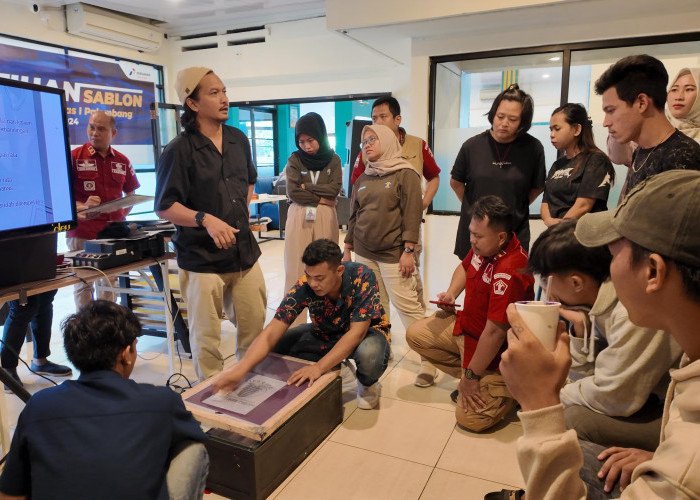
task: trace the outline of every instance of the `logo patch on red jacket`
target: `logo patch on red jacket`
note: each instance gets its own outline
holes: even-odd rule
[[[493,290],[494,294],[499,295],[504,295],[508,287],[507,283],[501,279],[499,279],[499,280],[493,283]]]
[[[126,167],[127,165],[123,163],[112,162],[112,173],[122,175],[126,175]]]
[[[82,159],[76,161],[76,171],[93,171],[97,172],[98,170],[97,164],[96,160]]]

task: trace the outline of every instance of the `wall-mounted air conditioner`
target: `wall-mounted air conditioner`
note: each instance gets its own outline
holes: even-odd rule
[[[152,26],[106,10],[80,3],[66,4],[66,28],[69,33],[104,42],[123,46],[142,51],[154,51],[159,49],[163,41],[164,36]]]

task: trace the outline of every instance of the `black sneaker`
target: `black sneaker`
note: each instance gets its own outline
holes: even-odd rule
[[[19,385],[23,387],[23,384],[17,373],[16,369],[8,369],[6,368],[5,370]],[[13,391],[7,385],[4,385],[4,391],[10,395]]]
[[[31,371],[37,374],[43,375],[58,376],[71,376],[72,372],[71,368],[48,361],[42,365],[37,365],[32,360],[31,367]]]

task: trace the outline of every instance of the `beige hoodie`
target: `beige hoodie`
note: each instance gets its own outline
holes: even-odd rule
[[[621,498],[641,500],[660,499],[700,499],[700,359],[690,363],[688,358],[684,355],[680,368],[671,371],[672,380],[667,396],[662,425],[661,441],[652,459],[637,466],[632,475],[632,482],[623,492]],[[527,499],[561,500],[586,499],[586,488],[578,474],[583,460],[575,430],[566,430],[562,404],[529,412],[518,412],[523,425],[524,435],[518,440],[517,453],[520,466],[526,481]]]

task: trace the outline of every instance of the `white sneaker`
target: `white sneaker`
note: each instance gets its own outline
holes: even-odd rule
[[[379,404],[379,400],[381,389],[381,384],[377,382],[371,386],[365,386],[358,382],[357,399],[357,407],[360,409],[364,409],[368,410],[377,408]]]
[[[414,381],[415,386],[424,388],[432,386],[435,382],[436,377],[438,372],[434,365],[430,362],[426,360],[422,360],[421,362],[419,371]]]

